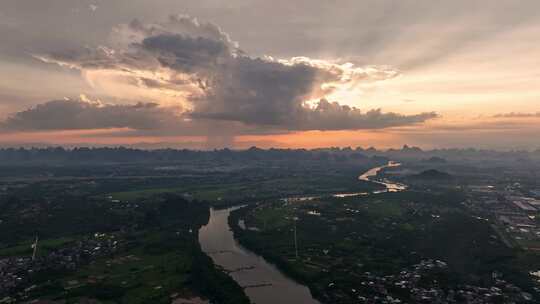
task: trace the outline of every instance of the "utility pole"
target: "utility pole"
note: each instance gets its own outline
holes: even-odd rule
[[[296,260],[298,260],[298,251],[297,234],[297,225],[296,223],[298,219],[297,217],[294,217],[294,236],[295,252]]]
[[[36,235],[34,243],[32,244],[33,252],[32,257],[32,261],[34,261],[36,257],[38,247],[38,243],[39,239],[38,235]]]

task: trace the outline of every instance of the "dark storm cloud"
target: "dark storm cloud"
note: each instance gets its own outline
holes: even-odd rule
[[[271,134],[283,133],[287,131],[245,125],[239,122],[201,119],[193,119],[179,112],[177,108],[162,107],[155,103],[139,103],[115,105],[89,100],[84,96],[82,99],[69,99],[49,101],[13,114],[0,123],[0,132],[25,131],[87,130],[94,129],[126,128],[130,130],[119,130],[114,133],[101,135],[110,137],[123,136],[217,136],[232,137],[236,135]]]
[[[324,72],[306,65],[288,65],[245,57],[241,57],[233,60],[225,66],[221,66],[205,84],[205,94],[195,101],[195,109],[192,115],[196,117],[224,120],[240,121],[250,124],[292,126],[308,108],[302,105],[303,101],[308,98],[317,82]]]
[[[176,34],[177,35],[162,35],[152,36],[144,39],[142,43],[142,48],[148,51],[155,53],[157,58],[161,65],[185,72],[195,72],[201,69],[208,69],[217,66],[220,60],[225,60],[229,59],[231,53],[227,45],[220,41],[210,39],[202,37],[194,38]]]
[[[175,121],[179,118],[169,109],[162,108],[158,105],[154,103],[140,103],[129,105],[118,105],[102,104],[97,102],[78,100],[56,100],[40,104],[35,107],[16,113],[0,124],[0,130],[23,131],[29,131],[88,129],[119,128],[129,128],[145,130],[158,129]]]
[[[201,22],[196,18],[191,17],[187,15],[180,14],[176,15],[170,15],[168,20],[166,22],[151,24],[146,24],[137,19],[133,20],[129,24],[116,27],[115,32],[120,33],[127,30],[134,34],[138,33],[144,36],[160,36],[158,35],[172,32],[181,33],[187,36],[203,38],[221,42],[228,45],[235,46],[237,43],[231,40],[228,34],[222,31],[221,28],[214,24],[209,22]]]
[[[357,108],[339,104],[335,102],[329,102],[323,99],[318,104],[316,108],[310,111],[304,112],[304,120],[299,120],[298,129],[311,130],[311,129],[324,130],[365,129],[378,129],[399,126],[417,124],[439,117],[435,112],[422,113],[415,115],[403,115],[395,113],[384,113],[379,109],[363,112]]]
[[[136,80],[131,82],[154,88],[172,88],[181,79],[181,85],[189,84],[195,92],[188,97],[193,109],[183,115],[194,119],[217,120],[237,122],[252,126],[265,126],[277,130],[346,130],[381,128],[403,125],[417,124],[436,117],[435,113],[424,113],[410,116],[391,113],[383,113],[379,110],[364,113],[357,109],[321,100],[313,107],[307,106],[304,101],[323,98],[343,86],[354,86],[361,82],[378,81],[396,77],[399,73],[384,67],[357,68],[351,65],[342,65],[305,58],[295,58],[291,60],[277,60],[270,58],[259,58],[248,56],[218,27],[210,23],[201,23],[197,19],[182,15],[170,17],[166,23],[144,24],[137,20],[115,28],[116,47],[104,46],[48,55],[39,57],[45,61],[85,70],[101,69],[126,72]],[[152,79],[157,72],[167,73],[166,77],[162,76]]]

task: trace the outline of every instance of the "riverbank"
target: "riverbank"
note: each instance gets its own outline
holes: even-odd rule
[[[247,230],[240,224],[250,211],[251,213],[256,206],[257,205],[250,205],[236,210],[231,213],[228,219],[228,224],[232,231],[235,239],[240,245],[248,249],[254,253],[262,257],[271,264],[276,266],[284,275],[298,283],[306,286],[313,298],[320,302],[320,294],[310,283],[310,278],[303,275],[299,272],[295,271],[289,262],[285,261],[279,256],[269,251],[265,250],[263,246],[246,235]]]
[[[398,300],[402,303],[443,303],[449,299],[458,302],[467,302],[463,295],[481,303],[529,303],[521,296],[524,290],[530,292],[527,286],[528,275],[513,263],[520,258],[520,253],[509,249],[497,239],[488,223],[473,216],[459,203],[464,200],[461,192],[455,191],[432,193],[405,191],[342,198],[328,197],[292,202],[279,201],[241,209],[232,213],[229,222],[239,243],[267,259],[290,277],[308,286],[316,299],[323,303],[394,303]],[[484,290],[500,290],[505,291],[494,295],[486,294]],[[244,224],[242,228],[238,223],[241,219]]]
[[[320,301],[328,300],[321,288],[312,282],[317,279],[300,269],[304,266],[305,262],[295,256],[287,256],[284,258],[283,253],[277,253],[272,250],[268,250],[268,246],[263,243],[257,241],[253,234],[265,232],[268,219],[264,219],[264,225],[263,229],[250,227],[245,226],[244,219],[256,209],[262,206],[251,205],[236,209],[228,216],[228,225],[232,231],[235,239],[241,245],[260,256],[277,267],[282,272],[290,278],[308,287],[312,296]],[[404,185],[385,181],[372,180],[382,171],[388,168],[398,167],[402,165],[391,161],[384,165],[373,168],[358,177],[359,181],[385,186],[383,190],[372,190],[372,194],[380,194],[390,192],[400,192],[408,188]],[[319,200],[325,196],[312,196],[310,197],[296,197],[281,199],[286,205]],[[369,196],[370,192],[356,192],[352,193],[341,193],[329,195],[333,199],[345,198],[352,198],[360,196]],[[283,225],[283,219],[288,223],[291,218],[296,218],[296,214],[282,214],[279,220]],[[317,215],[321,215],[316,211],[310,211],[310,214]],[[285,227],[289,224],[285,223]]]
[[[29,242],[22,242],[16,246],[4,248],[0,254],[0,298],[2,303],[128,303],[132,304],[155,303],[184,303],[188,301],[229,304],[250,304],[249,300],[240,286],[218,267],[213,262],[202,250],[195,232],[209,221],[209,205],[202,202],[190,201],[176,195],[163,195],[131,203],[117,203],[77,200],[70,197],[64,205],[57,205],[49,211],[49,222],[32,225],[47,228],[42,230],[34,260]],[[75,219],[79,219],[78,228],[90,227],[86,232],[66,237],[63,233],[75,225]],[[118,226],[108,226],[113,223]]]
[[[206,254],[211,257],[214,263],[224,268],[235,281],[242,286],[251,301],[259,304],[288,303],[318,304],[316,298],[320,299],[324,298],[319,288],[314,288],[313,284],[308,284],[313,278],[304,276],[303,272],[295,270],[290,260],[283,260],[281,256],[266,250],[256,242],[252,242],[252,238],[246,236],[247,229],[240,220],[258,206],[253,204],[248,206],[214,209],[210,209],[210,222],[199,230],[199,241]],[[405,186],[388,182],[372,181],[371,178],[376,177],[379,172],[387,168],[400,166],[400,163],[390,162],[385,165],[373,168],[357,178],[364,183],[360,186],[365,191],[331,194],[335,198],[342,198],[367,195],[374,193],[396,192],[404,190]],[[299,202],[320,199],[324,196],[289,197],[281,200],[287,203]],[[305,287],[299,284],[310,286]]]
[[[232,231],[238,227],[238,223],[230,226],[231,219],[230,215],[233,210],[238,210],[238,208],[219,210],[212,209],[209,223],[199,231],[199,241],[205,253],[211,257],[215,264],[223,268],[237,283],[243,287],[246,294],[254,304],[271,304],[275,303],[292,304],[300,303],[313,304],[319,304],[313,298],[307,288],[286,276],[276,267],[260,256],[246,249],[237,242]]]
[[[364,303],[439,302],[454,298],[457,302],[466,300],[461,295],[468,294],[471,299],[486,302],[523,302],[522,287],[531,292],[526,273],[507,260],[503,263],[503,257],[519,258],[519,253],[507,249],[503,243],[493,238],[493,232],[489,225],[473,216],[459,203],[463,201],[463,193],[451,190],[429,193],[407,190],[408,186],[377,178],[380,172],[388,168],[399,167],[399,163],[390,162],[386,165],[374,168],[361,175],[358,180],[373,182],[385,187],[385,191],[375,191],[365,194],[333,195],[303,199],[287,200],[243,208],[232,213],[229,222],[239,243],[273,263],[288,276],[309,287],[314,297],[322,303],[348,303],[360,301]],[[506,292],[496,295],[483,294],[483,290],[504,288]],[[493,272],[504,273],[505,279],[491,277]]]

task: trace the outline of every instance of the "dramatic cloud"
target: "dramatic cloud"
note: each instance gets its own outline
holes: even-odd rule
[[[114,28],[111,45],[72,51],[58,52],[45,56],[35,56],[43,61],[81,70],[87,75],[97,71],[118,75],[113,79],[131,85],[178,96],[184,103],[186,110],[182,116],[196,120],[200,119],[243,123],[248,126],[265,126],[277,130],[317,130],[372,129],[421,123],[437,116],[433,113],[424,113],[408,116],[374,110],[363,113],[359,109],[328,102],[334,93],[345,90],[352,90],[360,84],[386,80],[398,76],[400,72],[385,66],[358,67],[350,63],[344,64],[302,57],[280,60],[269,57],[257,58],[246,55],[219,27],[210,23],[202,23],[190,16],[171,16],[167,23],[145,24],[137,20]]]
[[[239,122],[201,119],[193,119],[183,113],[180,108],[167,107],[161,106],[156,103],[111,104],[89,99],[83,95],[79,98],[49,101],[23,111],[17,112],[7,117],[4,121],[0,121],[0,133],[13,132],[39,132],[73,130],[100,130],[111,129],[111,132],[101,134],[102,137],[175,136],[207,136],[208,140],[232,142],[235,135],[267,134],[281,133],[285,131],[254,126],[247,126]]]
[[[49,130],[85,129],[128,128],[143,130],[150,130],[160,128],[173,123],[180,118],[171,109],[161,108],[158,104],[152,103],[139,103],[131,105],[117,105],[105,104],[95,101],[91,101],[83,98],[79,100],[62,100],[50,101],[27,110],[16,113],[0,124],[0,129],[17,131],[36,130],[42,131]]]
[[[404,132],[432,132],[425,137],[443,146],[446,136],[457,146],[460,138],[468,138],[466,144],[499,143],[506,132],[512,132],[510,140],[527,142],[536,149],[538,144],[532,131],[538,131],[540,63],[540,0],[455,0],[451,1],[329,0],[249,0],[118,0],[112,1],[90,0],[1,0],[0,8],[0,122],[40,103],[85,94],[111,105],[134,105],[139,101],[158,104],[157,109],[182,108],[163,115],[172,123],[135,124],[123,130],[108,129],[103,136],[131,136],[134,141],[152,137],[195,135],[213,136],[212,142],[241,140],[241,135],[274,134],[259,140],[284,139],[290,146],[303,144],[353,145],[355,138],[369,139],[368,145],[415,144],[415,137],[405,138]],[[39,141],[42,132],[19,132],[3,130],[0,139],[17,141],[29,136]],[[164,18],[172,12],[184,12],[214,23],[203,22],[187,16]],[[63,116],[65,128],[79,128],[80,123]],[[386,130],[347,132],[357,128],[368,129],[392,127]],[[39,124],[26,121],[26,130],[39,129]],[[441,114],[441,119],[423,122],[435,116],[431,111]],[[87,129],[70,131],[77,134],[95,131]],[[121,139],[108,138],[112,144],[120,143]],[[298,140],[311,135],[311,143]],[[500,134],[489,139],[484,133]],[[54,143],[60,136],[50,135]],[[58,135],[64,131],[46,131]],[[315,129],[328,131],[302,132]]]
[[[374,129],[417,124],[439,116],[434,112],[415,115],[402,115],[394,113],[383,113],[380,109],[368,111],[364,113],[357,108],[340,105],[335,102],[330,103],[322,98],[315,108],[304,113],[303,119],[299,120],[297,124],[297,129],[310,130],[333,130],[368,129]]]

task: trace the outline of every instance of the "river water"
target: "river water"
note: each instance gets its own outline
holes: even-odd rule
[[[296,304],[300,303],[311,304],[320,303],[313,299],[308,288],[295,282],[284,275],[274,266],[267,262],[261,257],[242,247],[234,238],[233,234],[228,224],[228,219],[230,212],[240,207],[234,208],[219,210],[211,209],[209,223],[201,228],[199,232],[199,241],[204,252],[208,254],[213,260],[215,264],[219,265],[231,272],[230,275],[240,286],[245,287],[245,292],[250,299],[252,303],[261,304]]]
[[[398,167],[402,164],[393,161],[389,161],[387,165],[382,166],[371,169],[364,173],[365,174],[360,175],[358,179],[364,181],[369,181],[385,186],[384,190],[375,191],[374,193],[393,192],[398,192],[403,191],[407,189],[406,185],[386,180],[377,180],[371,179],[377,176],[380,171],[387,168]]]
[[[245,288],[245,292],[253,304],[316,304],[320,303],[313,298],[308,288],[290,279],[283,274],[273,265],[267,262],[263,258],[244,248],[236,241],[228,223],[228,218],[231,212],[242,207],[235,207],[221,210],[211,209],[209,222],[199,230],[199,241],[204,252],[210,256],[215,263],[230,272],[230,276],[241,286]],[[384,185],[387,189],[378,191],[375,193],[388,192],[395,192],[405,190],[407,186],[387,181],[381,181],[371,180],[384,168],[400,166],[400,163],[390,162],[386,165],[374,168],[361,175],[358,180],[371,181]],[[369,193],[340,193],[333,196],[342,197],[357,195],[365,195]]]
[[[374,194],[389,192],[398,192],[403,191],[407,189],[406,185],[394,182],[387,180],[378,180],[374,179],[379,173],[381,171],[387,168],[398,167],[402,164],[392,161],[390,161],[385,165],[373,168],[367,171],[358,177],[358,180],[364,181],[368,181],[379,184],[386,187],[382,190],[373,191]],[[355,193],[337,193],[332,195],[335,197],[340,197],[340,198],[356,196],[367,195],[372,194],[368,192],[357,192]]]

